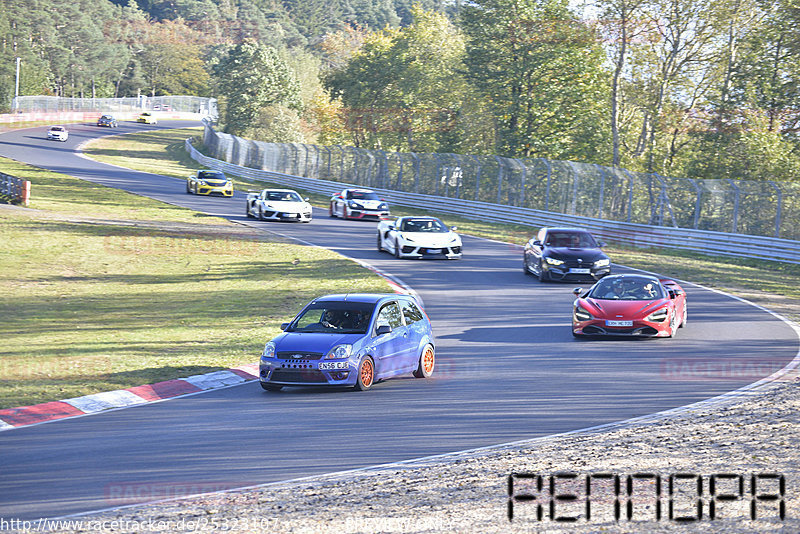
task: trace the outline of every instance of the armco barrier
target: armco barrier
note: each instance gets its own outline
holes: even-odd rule
[[[30,182],[6,174],[0,173],[0,201],[14,203],[21,203],[27,206],[30,193]]]
[[[548,226],[565,226],[585,228],[604,240],[640,247],[664,247],[699,252],[711,255],[723,255],[795,263],[800,263],[800,242],[784,239],[689,229],[646,225],[605,220],[482,202],[372,188],[383,198],[392,204],[418,208],[458,215],[472,219],[528,225],[533,227]],[[327,195],[331,195],[352,184],[312,178],[307,178],[238,166],[203,155],[192,146],[191,141],[187,139],[186,148],[192,158],[207,167],[248,179],[278,184]]]

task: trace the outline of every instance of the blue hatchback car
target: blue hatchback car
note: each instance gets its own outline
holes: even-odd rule
[[[359,390],[367,390],[377,381],[408,373],[420,378],[428,378],[433,372],[435,363],[434,342],[430,321],[414,298],[397,294],[341,294],[323,296],[313,300],[289,323],[280,326],[284,332],[266,344],[260,360],[260,384],[267,391],[277,391],[286,386],[352,386]]]

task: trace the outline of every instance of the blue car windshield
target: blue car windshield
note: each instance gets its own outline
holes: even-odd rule
[[[363,334],[367,332],[375,305],[374,303],[368,303],[337,301],[313,303],[300,314],[290,325],[285,332],[312,333],[357,334]]]

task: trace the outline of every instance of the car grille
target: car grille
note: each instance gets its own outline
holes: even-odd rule
[[[593,262],[586,261],[578,262],[576,258],[571,260],[566,260],[562,267],[567,268],[593,268]]]
[[[277,369],[273,371],[270,380],[274,382],[305,383],[321,383],[325,384],[329,382],[321,371],[316,370],[304,369]]]
[[[323,354],[316,352],[290,351],[279,351],[276,355],[277,359],[296,360],[318,360],[322,358]]]
[[[654,336],[658,334],[657,330],[649,326],[629,328],[608,328],[606,329],[592,325],[590,325],[583,328],[583,333],[589,335],[599,334],[612,335],[631,335]]]

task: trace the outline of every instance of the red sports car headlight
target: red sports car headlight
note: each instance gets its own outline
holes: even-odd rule
[[[652,313],[645,318],[646,321],[653,322],[663,322],[667,319],[669,312],[668,308],[664,307],[657,310]]]
[[[574,319],[577,321],[586,321],[591,320],[595,317],[588,311],[580,306],[576,306],[574,310]]]

